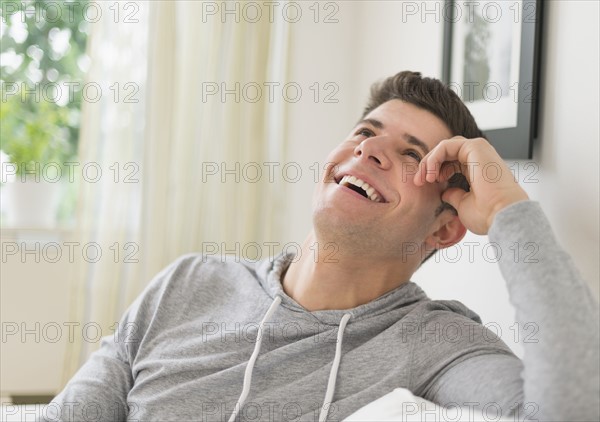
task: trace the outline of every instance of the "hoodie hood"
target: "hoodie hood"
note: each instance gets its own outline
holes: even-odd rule
[[[342,317],[348,313],[352,315],[352,323],[362,319],[375,317],[396,308],[404,307],[421,301],[429,299],[423,290],[416,284],[410,281],[398,287],[370,302],[348,310],[329,310],[309,311],[285,293],[282,286],[282,276],[294,259],[296,255],[281,253],[272,259],[258,262],[256,271],[260,284],[270,298],[281,297],[281,306],[295,312],[308,313],[322,324],[331,325],[338,325]]]

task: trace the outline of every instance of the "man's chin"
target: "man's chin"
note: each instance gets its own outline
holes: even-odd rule
[[[380,234],[373,229],[376,227],[376,222],[368,222],[362,218],[358,224],[357,219],[347,215],[339,216],[331,213],[321,212],[315,212],[313,215],[313,227],[318,240],[322,243],[332,243],[347,251],[360,251],[376,249],[382,247]]]

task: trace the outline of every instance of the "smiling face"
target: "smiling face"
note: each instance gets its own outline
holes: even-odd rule
[[[374,109],[356,126],[345,140],[326,157],[330,168],[315,191],[313,221],[317,238],[337,243],[342,252],[396,259],[416,247],[422,248],[425,241],[431,245],[436,242],[435,233],[449,221],[456,218],[449,210],[436,216],[436,210],[441,204],[441,194],[446,187],[445,183],[429,183],[419,187],[414,184],[413,179],[419,161],[442,140],[453,136],[444,122],[430,112],[400,100],[391,100]]]

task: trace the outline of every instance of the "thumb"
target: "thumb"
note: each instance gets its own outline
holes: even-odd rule
[[[443,192],[441,197],[442,201],[446,202],[452,206],[458,211],[460,203],[462,202],[465,196],[469,195],[469,192],[465,192],[465,191],[459,188],[450,188]]]

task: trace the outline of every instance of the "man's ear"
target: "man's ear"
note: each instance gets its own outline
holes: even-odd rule
[[[425,239],[425,243],[428,248],[437,249],[441,249],[449,247],[461,241],[465,235],[467,230],[460,220],[458,216],[447,212],[442,221],[442,225]]]

